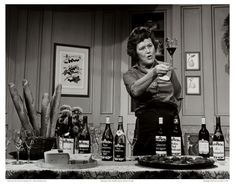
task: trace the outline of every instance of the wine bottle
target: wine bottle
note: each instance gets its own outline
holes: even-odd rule
[[[118,121],[118,127],[115,137],[114,154],[114,160],[117,161],[125,161],[126,159],[126,138],[123,127],[123,117],[121,116],[119,116]]]
[[[155,137],[156,151],[156,155],[167,155],[167,137],[165,131],[163,127],[163,118],[161,117],[159,117],[159,122],[156,135]]]
[[[102,136],[101,147],[102,160],[105,161],[112,161],[113,159],[113,137],[112,132],[110,126],[110,118],[108,115],[106,118],[106,124],[105,129]]]
[[[202,118],[201,121],[201,128],[199,132],[199,140],[198,144],[199,150],[199,155],[203,157],[209,157],[209,133],[206,127],[205,118]]]
[[[181,131],[178,118],[177,115],[174,119],[174,125],[171,135],[171,155],[176,156],[182,155],[181,136]]]
[[[91,153],[91,143],[89,130],[88,125],[87,116],[83,116],[83,124],[84,126],[82,131],[78,139],[78,152],[81,153]]]
[[[213,157],[217,159],[218,160],[225,160],[225,143],[224,138],[221,127],[220,118],[221,117],[216,117],[216,127],[213,137]]]

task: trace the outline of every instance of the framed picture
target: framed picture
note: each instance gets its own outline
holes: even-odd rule
[[[196,71],[200,70],[200,52],[186,52],[185,55],[185,60],[186,64],[185,64],[187,72],[188,71],[193,70],[191,71]]]
[[[54,49],[55,53],[54,54],[55,69],[54,78],[54,89],[58,83],[62,83],[62,95],[69,95],[89,97],[89,93],[89,47],[84,47],[71,45],[57,44],[56,42]]]
[[[201,76],[186,76],[186,94],[189,95],[200,95],[201,93],[200,77]]]

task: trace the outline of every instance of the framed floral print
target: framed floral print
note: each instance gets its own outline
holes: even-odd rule
[[[186,95],[200,95],[201,93],[201,87],[200,80],[200,76],[186,76]]]
[[[71,95],[88,97],[89,95],[89,53],[90,48],[88,47],[83,47],[79,46],[69,45],[60,44],[56,43],[54,47],[54,60],[55,64],[54,83],[54,88],[59,83],[63,84],[62,85],[62,95]]]
[[[199,71],[200,69],[200,52],[186,52],[185,55],[185,59],[186,65],[185,63],[186,69],[186,71]]]

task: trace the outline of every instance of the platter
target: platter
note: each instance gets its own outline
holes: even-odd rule
[[[69,164],[61,164],[49,163],[45,163],[45,160],[43,159],[39,160],[35,163],[35,164],[40,167],[44,168],[55,169],[83,169],[96,167],[98,163],[97,164],[97,160],[92,159],[92,160],[88,162],[89,161],[79,161],[71,160],[70,159]]]
[[[138,158],[138,164],[142,166],[165,169],[202,169],[211,168],[215,167],[214,162],[215,164],[215,160],[212,158],[204,158],[200,156],[159,156],[153,155],[155,156],[142,156]]]

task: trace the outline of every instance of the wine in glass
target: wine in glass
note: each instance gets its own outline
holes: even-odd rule
[[[175,50],[176,52],[177,44],[177,39],[173,38],[175,39],[172,39],[166,38],[166,48],[170,56],[170,61],[168,65],[173,69],[173,57]],[[160,78],[163,80],[170,80],[171,74],[171,70],[169,70],[166,75],[165,75],[162,77]]]
[[[135,138],[134,130],[132,125],[131,124],[127,124],[127,128],[126,135],[127,140],[131,148],[131,153],[130,158],[131,162],[133,160],[135,160],[135,158],[133,154],[134,147],[136,143],[137,139],[138,138]]]

